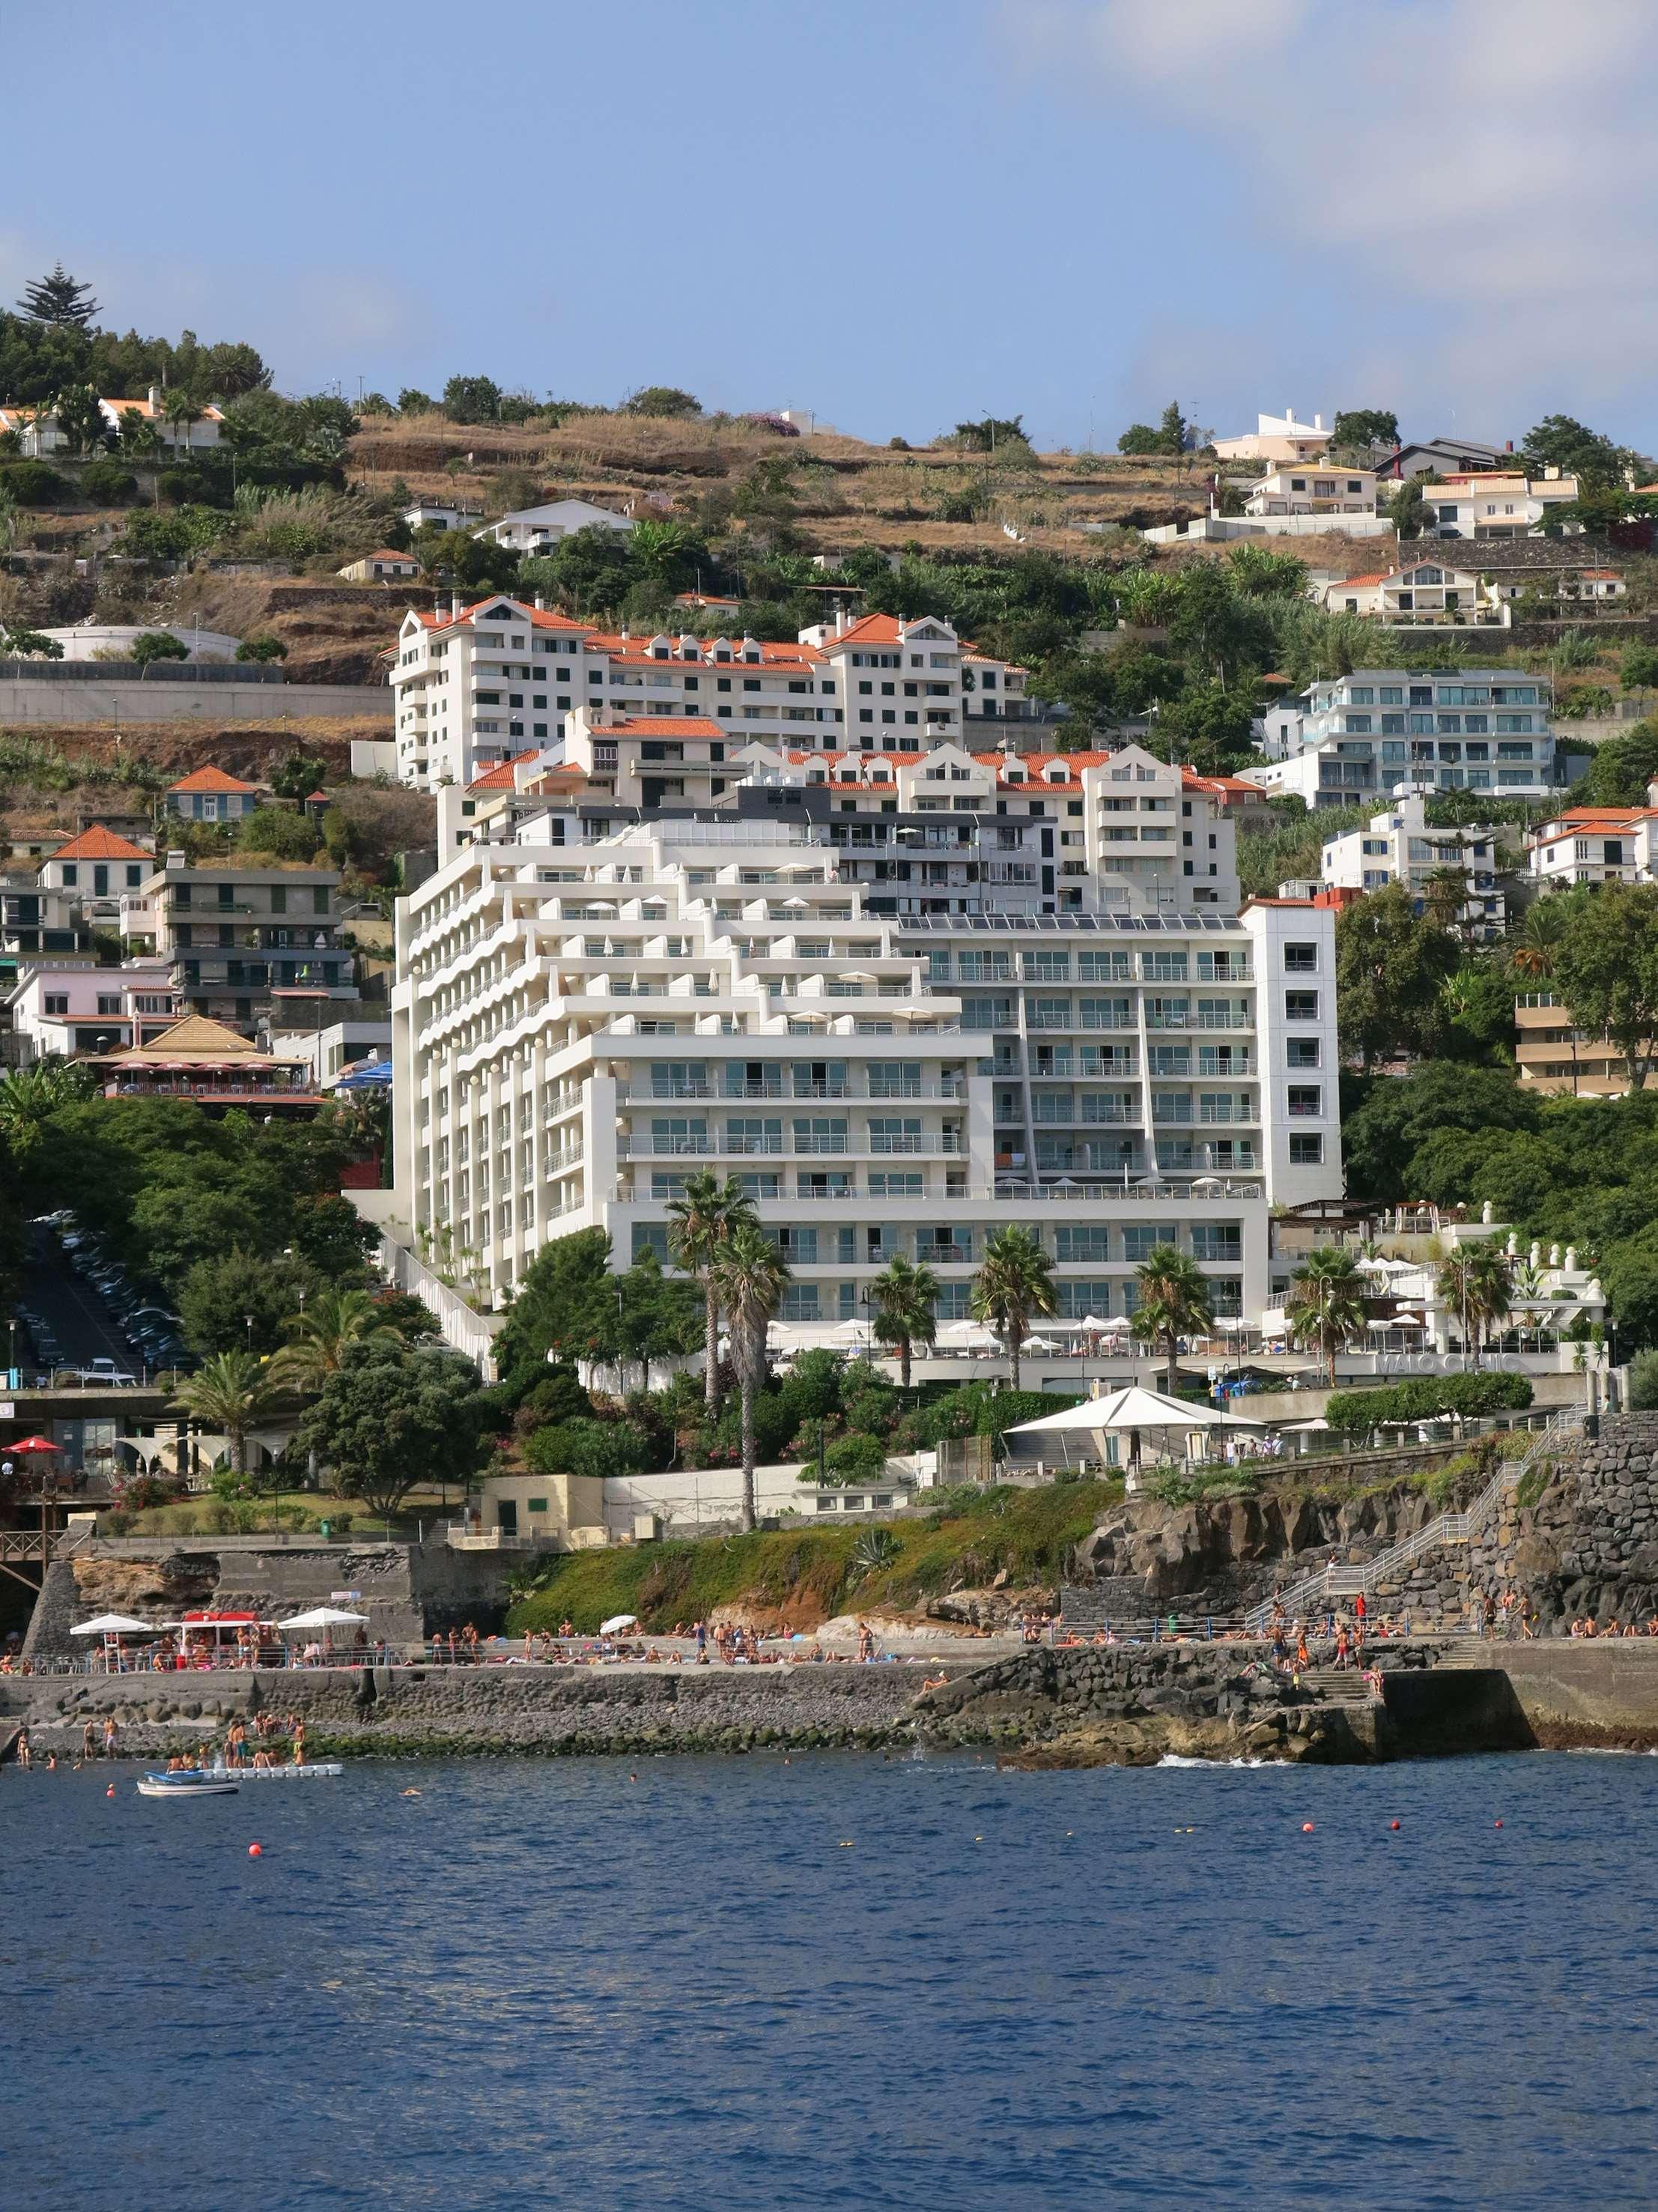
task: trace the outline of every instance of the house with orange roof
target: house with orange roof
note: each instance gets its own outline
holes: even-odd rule
[[[118,917],[120,893],[138,889],[155,866],[154,852],[100,825],[94,825],[58,848],[42,863],[39,878],[44,888],[78,894],[88,920],[113,921]],[[98,911],[98,902],[107,902],[107,913]]]
[[[109,439],[114,440],[131,420],[150,425],[161,444],[176,453],[209,449],[218,444],[225,419],[218,408],[210,405],[188,406],[175,416],[170,412],[171,396],[161,387],[152,386],[143,398],[99,398],[98,404]],[[27,458],[39,458],[65,450],[69,442],[50,405],[0,410],[0,430],[15,430],[21,451]]]
[[[208,823],[235,822],[253,812],[270,795],[270,787],[235,777],[216,766],[208,765],[193,771],[167,787],[161,800],[166,811],[184,819]]]
[[[1440,558],[1419,557],[1393,568],[1350,575],[1325,585],[1319,595],[1326,611],[1355,613],[1380,620],[1394,628],[1422,625],[1507,626],[1512,618],[1496,586],[1477,571],[1454,567]]]
[[[1658,879],[1655,866],[1658,854],[1658,806],[1625,808],[1599,806],[1569,809],[1542,824],[1528,840],[1531,876],[1540,889],[1553,891],[1582,884],[1651,883]]]
[[[387,582],[412,580],[420,574],[420,562],[412,554],[383,547],[346,565],[336,573],[341,580],[361,582]]]

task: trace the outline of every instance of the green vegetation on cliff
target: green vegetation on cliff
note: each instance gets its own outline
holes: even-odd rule
[[[802,1627],[859,1607],[912,1608],[958,1587],[981,1587],[1005,1569],[1012,1585],[1058,1582],[1066,1553],[1123,1495],[1119,1483],[1063,1483],[1039,1489],[956,1490],[942,1494],[937,1511],[878,1526],[814,1527],[574,1554],[553,1561],[510,1611],[509,1632],[555,1629],[567,1615],[582,1633],[617,1613],[635,1613],[646,1629],[659,1632],[734,1604],[777,1609]]]

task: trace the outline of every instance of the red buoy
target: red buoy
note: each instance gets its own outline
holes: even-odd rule
[[[1504,1824],[1501,1819],[1497,1819],[1494,1823],[1495,1828],[1501,1829]]]
[[[1307,1833],[1315,1832],[1315,1824],[1308,1820],[1302,1825],[1302,1833]]]
[[[1400,1829],[1401,1824],[1399,1820],[1395,1819],[1390,1824],[1391,1830],[1396,1832]]]
[[[257,1842],[253,1842],[248,1847],[248,1856],[252,1857],[258,1857],[262,1856],[262,1845]]]

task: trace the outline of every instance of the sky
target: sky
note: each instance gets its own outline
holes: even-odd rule
[[[53,0],[53,49],[80,58],[47,99],[5,100],[9,187],[0,215],[0,301],[57,260],[94,284],[106,325],[255,343],[284,391],[439,389],[452,373],[481,373],[533,394],[612,403],[648,382],[686,386],[709,408],[803,407],[855,435],[922,441],[967,417],[1019,415],[1040,447],[1104,447],[1169,402],[1220,436],[1252,428],[1256,412],[1392,407],[1407,436],[1519,437],[1545,412],[1570,413],[1648,453],[1658,451],[1658,390],[1648,368],[1658,333],[1658,4],[1648,0],[610,0],[602,7],[551,0],[476,12],[446,0],[285,0],[280,10],[185,0]]]

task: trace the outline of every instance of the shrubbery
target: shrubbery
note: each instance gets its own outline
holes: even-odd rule
[[[1483,1371],[1430,1377],[1413,1377],[1378,1389],[1333,1392],[1327,1401],[1325,1417],[1333,1431],[1351,1435],[1368,1434],[1386,1423],[1406,1424],[1448,1416],[1478,1418],[1504,1410],[1524,1410],[1533,1404],[1533,1387],[1526,1376],[1503,1371]]]

